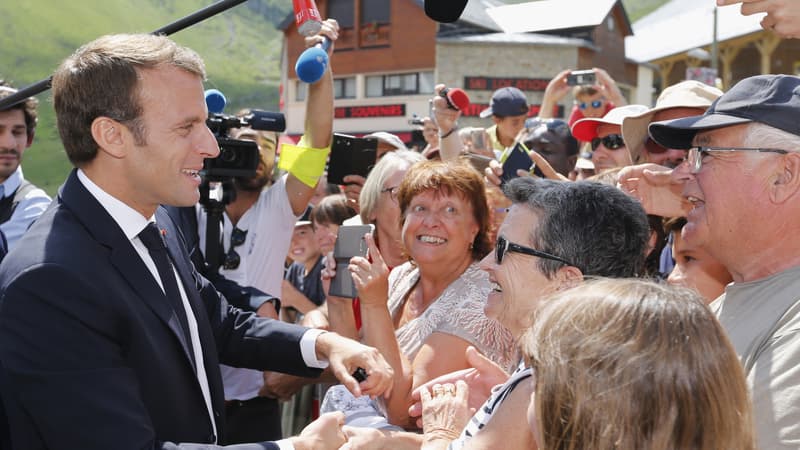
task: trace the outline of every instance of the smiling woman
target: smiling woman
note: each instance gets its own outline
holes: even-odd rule
[[[371,260],[355,257],[349,265],[360,296],[364,341],[378,348],[396,370],[392,394],[371,405],[374,413],[383,415],[392,424],[405,428],[414,428],[408,414],[413,389],[435,377],[468,367],[464,351],[471,345],[502,366],[508,368],[513,364],[514,352],[512,335],[497,322],[486,317],[483,311],[490,285],[487,275],[477,267],[477,261],[490,252],[488,208],[483,180],[476,171],[464,162],[425,161],[416,164],[408,170],[397,192],[402,224],[402,243],[409,261],[395,268],[389,276],[387,267],[373,240],[369,239]],[[352,402],[334,391],[327,400],[329,408],[351,410]],[[335,307],[336,300],[329,296],[329,308]],[[363,420],[363,409],[357,415]]]

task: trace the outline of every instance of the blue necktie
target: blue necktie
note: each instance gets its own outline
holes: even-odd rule
[[[150,222],[139,234],[138,236],[142,242],[147,248],[151,257],[155,264],[164,289],[165,295],[171,306],[177,316],[188,346],[190,349],[189,353],[194,364],[194,355],[191,349],[191,340],[186,313],[180,293],[170,258],[160,231],[154,223]]]

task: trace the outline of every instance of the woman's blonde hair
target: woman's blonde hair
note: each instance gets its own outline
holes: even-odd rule
[[[544,303],[531,330],[523,338],[523,350],[535,373],[535,393],[533,397],[538,438],[542,449],[630,450],[719,449],[755,449],[750,401],[741,365],[720,324],[699,297],[688,290],[633,279],[619,280],[601,279],[559,293]]]

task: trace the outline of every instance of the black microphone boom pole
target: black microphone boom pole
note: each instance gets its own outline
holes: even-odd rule
[[[225,11],[246,1],[247,0],[221,0],[163,27],[152,32],[151,34],[159,34],[168,36],[198,23],[206,19]],[[0,111],[5,110],[29,98],[47,90],[51,87],[52,76],[25,87],[17,92],[0,100]]]

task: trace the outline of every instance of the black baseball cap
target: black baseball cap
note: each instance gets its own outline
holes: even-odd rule
[[[479,113],[481,118],[485,118],[492,115],[500,117],[527,115],[529,108],[525,94],[517,88],[513,87],[504,87],[495,91],[492,96],[490,106]]]
[[[743,79],[715,101],[703,115],[651,123],[648,129],[650,136],[659,144],[667,148],[684,149],[690,148],[695,135],[699,132],[745,123],[759,122],[795,135],[800,134],[800,77],[788,75],[760,75]]]

